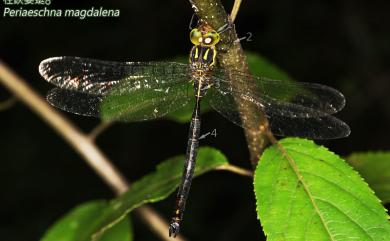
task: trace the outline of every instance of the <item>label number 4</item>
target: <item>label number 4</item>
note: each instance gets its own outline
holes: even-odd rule
[[[216,139],[217,135],[217,131],[218,130],[214,129],[213,130],[211,133],[211,135],[215,137]]]

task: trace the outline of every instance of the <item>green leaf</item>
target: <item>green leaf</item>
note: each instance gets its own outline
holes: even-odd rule
[[[78,206],[53,226],[45,235],[41,241],[71,241],[75,240],[80,241],[103,241],[118,240],[125,241],[132,240],[132,233],[127,219],[125,219],[126,215],[134,209],[146,203],[156,202],[166,198],[177,188],[180,182],[185,157],[181,155],[169,159],[157,166],[157,170],[132,184],[131,188],[121,196],[109,202],[101,201],[88,203]],[[195,174],[197,176],[221,166],[228,164],[226,157],[219,151],[215,149],[205,147],[199,149]],[[125,233],[127,227],[129,232]]]
[[[175,121],[179,123],[188,123],[191,118],[194,106],[195,101],[193,99],[190,103],[176,111],[168,114],[165,118],[169,120]],[[203,104],[202,106],[202,110],[200,111],[204,112],[203,108]]]
[[[107,206],[107,201],[92,201],[80,205],[76,207],[63,217],[59,220],[49,229],[41,240],[42,241],[78,241],[85,237],[85,233],[88,229],[91,223],[102,214]],[[129,241],[133,240],[133,234],[130,223],[128,218],[122,220],[118,223],[111,229],[104,234],[98,241],[115,241],[119,240],[124,241]]]
[[[272,63],[264,57],[256,53],[248,51],[245,51],[249,68],[251,73],[252,74],[256,76],[262,76],[273,79],[288,81],[292,80],[291,79],[288,74]]]
[[[386,203],[390,203],[390,152],[367,152],[365,153],[355,153],[351,155],[346,158],[349,163],[358,171],[367,182],[381,200]]]
[[[129,190],[121,196],[111,201],[109,205],[95,222],[93,223],[88,231],[88,236],[98,237],[103,233],[125,217],[130,212],[134,209],[146,203],[156,202],[166,198],[177,188],[181,180],[182,171],[184,163],[184,156],[178,156],[169,159],[157,166],[157,170],[153,173],[149,174],[133,184]],[[227,160],[223,154],[219,151],[211,148],[200,148],[197,159],[197,163],[195,173],[195,177],[216,168],[227,164]]]
[[[192,116],[193,111],[195,104],[195,96],[188,104],[174,112],[170,113],[166,116],[167,119],[175,121],[179,123],[186,123],[190,121]],[[210,105],[208,101],[209,95],[207,95],[202,99],[201,108],[201,113],[203,114],[208,112],[212,110]]]
[[[280,240],[312,241],[339,240],[369,240],[373,241],[390,240],[390,225],[384,208],[373,192],[358,174],[338,156],[311,141],[297,138],[287,138],[280,141],[280,146],[273,146],[267,149],[262,156],[255,173],[254,188],[257,201],[257,213],[269,241]]]
[[[102,98],[100,106],[100,114],[102,119],[106,121],[121,120],[119,121],[130,122],[150,120],[162,117],[171,112],[179,109],[187,105],[192,98],[188,95],[188,91],[193,89],[193,85],[191,84],[186,76],[175,76],[175,84],[172,81],[173,76],[165,74],[160,76],[157,81],[133,81],[133,79],[127,79],[121,82],[109,91],[110,93]],[[168,63],[162,63],[160,67],[155,69],[146,69],[150,72],[140,73],[146,75],[151,74],[152,76],[157,75],[166,68],[170,64]],[[157,71],[154,73],[148,73],[153,71]],[[142,88],[142,92],[138,90]]]

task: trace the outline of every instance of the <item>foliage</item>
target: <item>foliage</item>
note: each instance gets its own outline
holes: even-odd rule
[[[176,156],[165,161],[158,166],[155,172],[145,176],[138,181],[132,184],[131,188],[121,196],[107,203],[93,203],[79,207],[64,217],[48,231],[48,233],[42,241],[50,241],[66,233],[64,241],[89,241],[92,237],[96,240],[103,241],[109,232],[114,234],[118,226],[122,226],[122,223],[127,214],[143,204],[156,202],[166,198],[177,188],[181,180],[182,168],[184,164],[184,156]],[[227,164],[227,160],[221,152],[212,148],[200,148],[197,159],[197,164],[195,172],[195,176],[203,174],[216,168]],[[81,228],[73,229],[69,227],[73,225]],[[127,233],[123,233],[124,237],[128,237]],[[115,239],[118,240],[127,240],[125,239]]]
[[[344,160],[326,149],[307,140],[295,138],[288,138],[281,141],[279,146],[272,146],[264,152],[255,173],[254,182],[254,191],[256,196],[258,217],[269,240],[312,240],[343,240],[347,239],[364,240],[390,240],[390,227],[387,214],[376,196],[356,171],[346,164]],[[127,215],[136,208],[146,203],[156,202],[165,199],[178,187],[181,178],[184,156],[178,156],[169,159],[158,165],[156,171],[145,176],[133,184],[126,193],[108,202],[102,201],[94,201],[77,206],[52,226],[43,237],[41,241],[86,241],[91,239],[107,241],[112,240],[133,240],[133,235]],[[390,202],[390,152],[375,152],[351,154],[346,160],[357,169],[384,202]],[[246,52],[251,74],[287,81],[292,81],[287,74],[261,56],[250,52]],[[198,176],[216,168],[228,165],[226,157],[220,151],[210,148],[201,148],[198,155],[195,175]],[[182,123],[188,122],[191,117],[193,105],[191,103],[171,114],[166,118]],[[206,96],[201,112],[210,111]],[[181,62],[179,57],[175,61]],[[185,62],[186,58],[180,59]]]
[[[381,152],[354,153],[345,158],[362,176],[383,202],[388,203],[390,202],[390,152],[386,152]]]
[[[91,201],[87,203],[80,204],[59,220],[49,229],[41,240],[42,241],[67,241],[82,240],[90,226],[99,218],[108,205],[107,201]],[[128,217],[119,222],[99,239],[101,241],[115,241],[119,240],[124,241],[133,241],[133,232]]]
[[[273,146],[267,149],[262,156],[255,173],[254,186],[257,202],[258,217],[269,240],[344,240],[348,239],[361,240],[390,240],[390,226],[386,212],[378,199],[356,171],[346,164],[344,160],[325,148],[307,140],[295,138],[287,138],[279,142],[281,146]]]

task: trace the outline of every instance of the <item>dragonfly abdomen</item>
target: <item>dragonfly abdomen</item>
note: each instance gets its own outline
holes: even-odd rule
[[[185,209],[186,202],[189,192],[194,172],[199,143],[200,129],[201,122],[200,117],[200,104],[201,98],[197,97],[190,125],[188,139],[186,155],[185,163],[183,171],[182,179],[177,195],[175,209],[173,216],[170,223],[169,231],[169,235],[174,237],[179,233],[180,229],[180,224],[183,218],[183,214]]]

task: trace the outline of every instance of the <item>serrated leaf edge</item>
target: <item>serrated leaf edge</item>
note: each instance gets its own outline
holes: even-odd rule
[[[320,211],[307,185],[303,180],[303,177],[298,167],[293,159],[287,152],[288,147],[284,148],[283,144],[288,144],[292,142],[292,144],[295,145],[294,140],[302,140],[302,138],[287,138],[277,142],[277,143],[268,148],[276,148],[280,153],[285,160],[287,160],[290,166],[293,170],[296,176],[297,176],[298,182],[301,182],[303,187],[309,198],[317,214],[320,218],[323,225],[332,241],[336,241],[335,240],[326,224],[325,220]],[[318,149],[328,152],[333,155],[334,155],[340,160],[347,164],[351,171],[355,174],[364,182],[366,186],[373,194],[375,193],[364,180],[364,178],[355,170],[349,165],[348,165],[346,161],[338,155],[331,151],[327,148],[323,146],[315,144],[315,141],[305,139],[306,143],[314,146]],[[268,236],[268,234],[264,228],[265,227],[261,224],[263,230],[266,236]],[[256,206],[256,212],[259,214],[259,206]],[[253,184],[255,186],[257,174],[255,176]],[[374,195],[377,201],[381,203],[380,199]],[[387,219],[390,219],[390,216],[386,213]],[[299,151],[292,149],[289,150],[294,151],[300,153]],[[257,201],[258,198],[255,191],[255,197]],[[382,205],[385,212],[388,211]],[[258,220],[260,220],[259,215],[257,215]],[[368,235],[372,240],[374,239]]]

